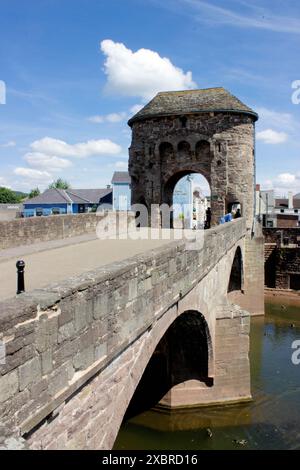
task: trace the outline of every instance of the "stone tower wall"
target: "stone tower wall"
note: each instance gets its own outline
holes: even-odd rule
[[[187,115],[184,120],[179,116],[170,116],[151,118],[133,122],[132,127],[132,142],[129,152],[129,170],[132,181],[132,202],[146,204],[149,210],[151,204],[172,204],[172,196],[175,185],[181,177],[191,172],[200,173],[206,178],[211,187],[212,203],[212,222],[217,223],[220,217],[228,211],[228,204],[239,201],[242,206],[242,215],[246,217],[248,230],[252,228],[254,209],[254,179],[255,175],[254,142],[254,124],[253,119],[250,115],[239,113],[202,113],[193,115]]]

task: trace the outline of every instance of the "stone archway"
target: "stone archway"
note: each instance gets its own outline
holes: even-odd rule
[[[228,286],[228,293],[235,291],[242,291],[243,283],[243,272],[242,255],[241,248],[238,246],[236,250],[232,265],[229,281]]]
[[[133,395],[125,414],[125,420],[158,404],[170,391],[175,386],[191,380],[202,382],[210,388],[213,384],[213,380],[209,375],[209,361],[212,357],[212,341],[208,325],[203,315],[199,311],[190,310],[183,313],[171,324],[158,343],[149,361]]]
[[[203,177],[209,188],[209,193],[211,196],[211,188],[210,183],[207,177],[203,173],[192,170],[187,168],[178,172],[174,174],[164,183],[162,191],[162,195],[163,203],[168,205],[167,206],[171,208],[170,215],[171,213],[171,222],[170,227],[173,228],[174,226],[174,222],[173,218],[174,212],[174,192],[177,185],[183,178],[190,175],[193,176],[198,175]],[[164,224],[164,220],[162,217],[162,227]],[[166,220],[166,223],[169,224],[169,220]],[[166,228],[170,226],[168,224]]]
[[[228,301],[234,304],[241,305],[243,304],[244,296],[244,273],[243,258],[242,251],[240,245],[236,249],[233,260],[231,266],[230,274],[228,282],[227,293]]]

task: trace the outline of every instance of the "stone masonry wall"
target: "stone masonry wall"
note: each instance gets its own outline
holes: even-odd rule
[[[279,239],[282,243],[283,242],[284,238],[288,238],[289,244],[298,244],[299,241],[300,243],[300,228],[280,228],[282,229],[274,228],[263,228],[263,234],[265,238],[265,243],[276,243]]]
[[[265,258],[265,273],[266,287],[286,290],[290,288],[290,275],[296,274],[300,274],[300,228],[286,228],[282,229],[270,228],[264,228],[263,232],[265,237],[265,246],[267,255]]]
[[[184,242],[175,242],[134,258],[103,267],[58,285],[51,286],[0,304],[0,337],[6,348],[5,364],[0,365],[0,426],[13,435],[25,437],[33,448],[108,448],[112,446],[133,391],[160,337],[175,318],[178,301],[186,296],[210,271],[215,269],[219,261],[245,237],[246,228],[244,218],[205,232],[204,247],[198,251],[186,251]],[[207,294],[215,303],[220,292],[226,293],[231,267],[227,266],[227,271],[219,274],[219,284],[212,284],[214,291]],[[124,373],[131,384],[131,388],[120,384]],[[144,338],[150,338],[154,341],[145,349]],[[99,388],[93,386],[99,382]]]
[[[29,245],[40,242],[67,238],[89,233],[96,232],[97,225],[105,216],[105,221],[109,222],[111,228],[114,224],[116,219],[120,222],[120,228],[122,229],[123,224],[127,223],[127,219],[123,218],[121,213],[111,212],[104,213],[102,212],[85,214],[67,215],[59,215],[43,217],[37,217],[17,219],[9,221],[0,221],[0,249],[10,248],[23,245]],[[129,219],[135,217],[130,214]]]
[[[240,300],[239,304],[241,307],[255,315],[264,315],[264,242],[263,237],[258,235],[252,238],[247,238],[245,242],[244,272],[243,287],[244,294]]]
[[[276,273],[275,280],[275,287],[278,289],[290,289],[290,275],[295,274],[300,275],[300,248],[285,248],[276,248],[276,265],[275,269]]]
[[[220,217],[228,211],[228,204],[235,202],[240,202],[242,207],[242,213],[247,220],[248,229],[252,228],[254,212],[254,167],[255,163],[254,152],[254,128],[253,119],[249,116],[241,114],[223,113],[205,113],[196,115],[188,115],[185,127],[183,127],[179,116],[167,116],[134,122],[132,128],[132,142],[129,153],[129,171],[132,178],[132,203],[145,203],[148,207],[152,204],[172,203],[172,195],[175,184],[183,176],[189,173],[199,173],[206,177],[211,187],[212,222],[217,223]]]

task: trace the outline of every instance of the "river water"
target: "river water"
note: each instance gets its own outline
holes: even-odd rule
[[[143,450],[191,450],[214,449],[300,449],[300,365],[293,365],[291,358],[293,352],[291,345],[294,340],[300,340],[300,306],[294,306],[283,300],[275,303],[266,303],[266,317],[254,317],[251,321],[250,348],[251,382],[253,401],[242,405],[201,408],[168,414],[151,410],[145,412],[123,424],[118,435],[114,449]]]

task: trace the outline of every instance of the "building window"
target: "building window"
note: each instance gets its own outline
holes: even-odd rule
[[[280,209],[280,213],[284,213],[284,209]]]
[[[294,209],[294,213],[298,213],[298,209]]]
[[[52,208],[52,214],[55,215],[59,215],[60,213],[60,209],[58,208],[54,208],[56,207]]]

